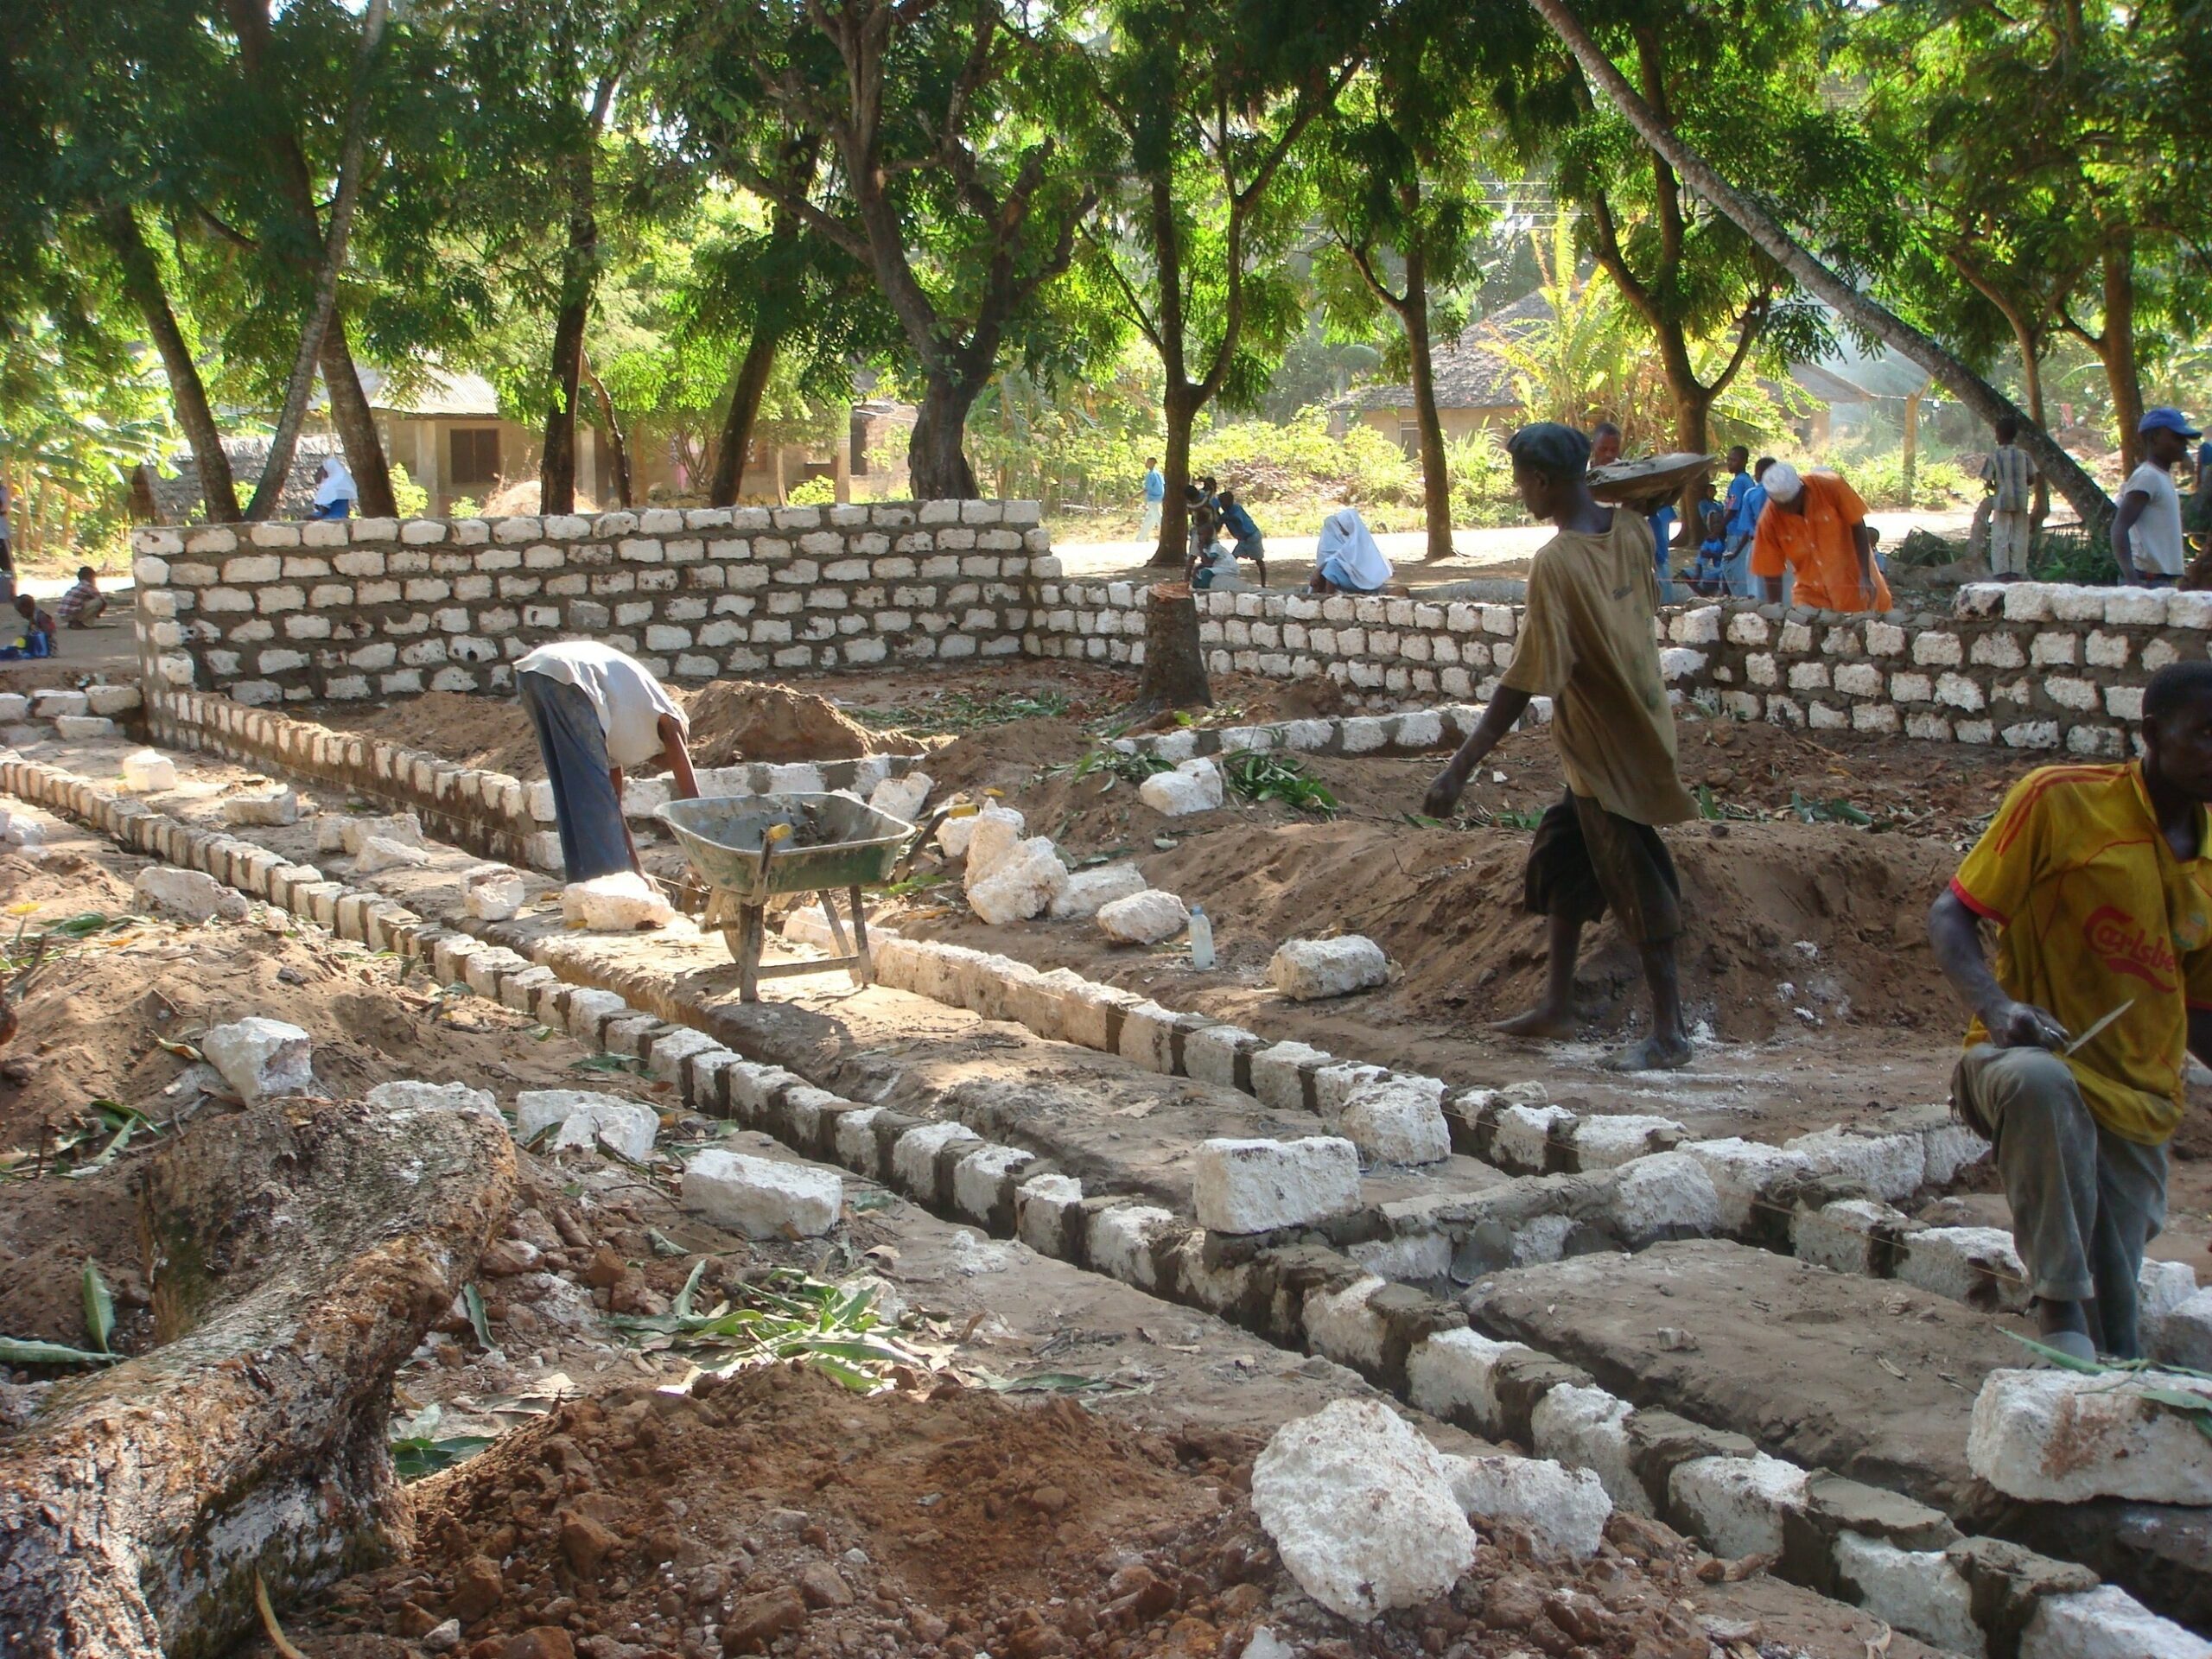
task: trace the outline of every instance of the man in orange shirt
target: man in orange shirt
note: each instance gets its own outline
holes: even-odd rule
[[[2169,1141],[2186,1110],[2185,1059],[2212,1052],[2212,663],[2196,660],[2159,669],[2144,688],[2139,762],[2043,767],[2018,783],[1929,913],[1936,959],[1974,1018],[1953,1082],[1953,1105],[1967,1124],[1992,1141],[2045,1341],[2078,1357],[2139,1356],[2137,1287],[2145,1243],[2164,1224]],[[1983,954],[1981,923],[1999,929],[1994,969]]]
[[[1873,556],[1874,536],[1866,524],[1866,504],[1839,477],[1825,472],[1802,474],[1787,462],[1777,462],[1760,480],[1768,496],[1768,510],[1761,513],[1754,537],[1750,569],[1761,581],[1768,601],[1781,601],[1784,569],[1796,572],[1793,603],[1810,608],[1841,612],[1885,612],[1892,607],[1890,593]]]

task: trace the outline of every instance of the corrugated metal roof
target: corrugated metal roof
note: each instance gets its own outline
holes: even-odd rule
[[[489,381],[481,375],[434,367],[410,372],[395,389],[396,377],[380,370],[363,367],[359,375],[371,408],[378,411],[405,416],[493,419],[500,416],[497,394]]]

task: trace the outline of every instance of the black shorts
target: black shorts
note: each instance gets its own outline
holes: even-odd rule
[[[1669,941],[1681,931],[1679,877],[1662,839],[1653,827],[1611,813],[1596,800],[1571,794],[1547,810],[1535,832],[1525,875],[1524,904],[1529,913],[1568,918],[1585,924],[1599,921],[1611,908],[1629,939],[1641,946]]]

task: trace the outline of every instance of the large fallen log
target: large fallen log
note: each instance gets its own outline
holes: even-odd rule
[[[409,1508],[385,1444],[392,1374],[473,1274],[483,1246],[512,1204],[516,1167],[508,1139],[494,1121],[451,1111],[381,1112],[356,1103],[310,1109],[295,1101],[198,1124],[150,1160],[139,1182],[141,1232],[161,1346],[101,1373],[56,1383],[27,1425],[0,1438],[0,1649],[7,1659],[214,1659],[253,1624],[256,1571],[277,1601],[386,1559],[410,1542]]]

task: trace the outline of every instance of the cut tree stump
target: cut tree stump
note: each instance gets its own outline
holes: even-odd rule
[[[253,1627],[256,1570],[277,1603],[391,1557],[410,1542],[410,1510],[385,1446],[392,1375],[473,1276],[485,1243],[512,1208],[517,1172],[509,1138],[496,1120],[447,1110],[379,1112],[357,1103],[314,1108],[293,1101],[198,1124],[151,1158],[138,1181],[140,1225],[160,1346],[106,1370],[54,1383],[28,1423],[0,1438],[0,1653],[20,1659],[216,1659]]]
[[[1196,706],[1211,706],[1213,701],[1200,641],[1195,600],[1187,583],[1156,583],[1147,590],[1144,660],[1134,712],[1140,715]]]

